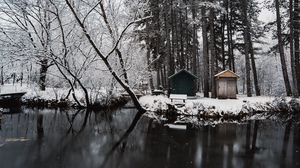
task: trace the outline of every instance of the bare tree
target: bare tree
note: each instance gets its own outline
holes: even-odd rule
[[[4,22],[6,22],[14,28],[18,27],[17,28],[21,31],[25,32],[30,40],[33,50],[35,50],[34,59],[39,66],[40,64],[39,82],[39,86],[41,90],[45,90],[46,86],[46,79],[48,68],[53,64],[47,59],[50,53],[51,32],[50,32],[52,23],[52,19],[50,16],[48,11],[49,7],[49,1],[31,1],[27,2],[21,1],[14,1],[2,0],[3,5],[0,11],[7,17],[1,18]]]
[[[138,99],[133,91],[127,83],[120,78],[120,77],[112,67],[112,66],[108,59],[111,55],[116,49],[121,40],[124,35],[124,34],[129,27],[135,23],[145,19],[147,18],[144,18],[130,22],[124,29],[121,33],[119,37],[116,41],[114,46],[111,50],[107,55],[104,55],[90,35],[89,35],[87,27],[80,17],[80,16],[76,11],[74,7],[70,1],[69,0],[65,0],[66,3],[69,8],[70,9],[78,24],[81,28],[84,34],[88,41],[88,42],[92,47],[96,53],[98,57],[102,60],[111,74],[116,80],[124,89],[129,95],[131,98],[137,109],[141,112],[145,112],[145,110],[141,105],[138,100]],[[96,9],[94,8],[93,8],[89,11],[93,11]],[[87,18],[90,13],[90,12],[86,15]]]
[[[104,1],[102,0],[100,0],[99,3],[102,14],[103,21],[104,21],[107,28],[112,39],[113,44],[115,44],[117,39],[116,35],[114,35],[118,33],[114,33],[113,30],[112,26],[108,19],[104,5]],[[127,73],[125,63],[123,58],[122,53],[119,48],[119,46],[116,46],[115,51],[119,59],[119,62],[121,67],[125,82],[128,84],[129,84],[128,76]]]

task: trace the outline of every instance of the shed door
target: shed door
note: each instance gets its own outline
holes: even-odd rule
[[[223,79],[220,79],[218,82],[219,86],[218,84],[218,89],[219,93],[218,91],[218,97],[221,98],[227,98],[227,81]]]
[[[236,81],[233,79],[228,79],[227,82],[227,97],[230,98],[236,98]]]

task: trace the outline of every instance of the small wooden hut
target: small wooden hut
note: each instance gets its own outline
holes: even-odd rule
[[[236,99],[237,97],[237,81],[239,78],[239,76],[230,70],[225,70],[215,75],[216,84],[217,96],[220,99]]]
[[[186,70],[183,69],[174,74],[169,77],[170,86],[169,87],[169,94],[185,94],[188,96],[194,96],[196,95],[197,87],[197,81],[196,83],[197,76],[194,75]]]

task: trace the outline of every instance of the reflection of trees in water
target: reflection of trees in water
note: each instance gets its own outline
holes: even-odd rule
[[[36,125],[37,133],[37,144],[36,148],[37,146],[36,155],[36,160],[35,164],[40,165],[41,163],[42,157],[41,159],[42,154],[42,150],[43,146],[42,148],[44,133],[44,127],[43,122],[44,116],[39,110],[37,113]]]
[[[300,140],[300,124],[298,124],[294,127],[293,142],[293,167],[300,167],[300,148],[299,144]]]
[[[280,167],[285,168],[283,167],[287,167],[286,164],[287,157],[286,159],[289,144],[290,134],[292,123],[290,122],[286,124],[285,127],[284,135],[283,140],[281,154],[282,161]]]
[[[120,138],[112,147],[107,153],[104,158],[104,160],[100,167],[104,167],[108,165],[107,164],[109,160],[117,149],[121,146],[121,155],[119,156],[123,156],[123,154],[125,150],[127,143],[127,139],[134,129],[141,117],[142,117],[143,113],[139,112],[137,112],[129,127],[128,128],[125,132]]]
[[[255,154],[257,150],[258,149],[256,145],[257,145],[257,136],[259,128],[259,120],[255,120],[254,122],[254,126],[252,136],[251,138],[252,126],[252,122],[254,121],[248,121],[247,123],[246,134],[246,138],[245,155],[246,157],[244,167],[248,168],[253,167],[253,163]]]
[[[44,137],[44,133],[43,122],[43,118],[44,118],[42,113],[40,112],[38,112],[37,117],[37,125],[36,123],[37,127],[37,139],[40,140]]]
[[[46,165],[52,165],[49,167],[55,167],[60,166],[65,163],[72,147],[77,145],[79,139],[82,138],[80,135],[84,130],[88,124],[88,119],[91,113],[92,112],[84,110],[72,111],[61,111],[60,114],[56,111],[51,111],[48,113],[42,110],[36,110],[36,118],[31,118],[36,121],[37,141],[30,144],[30,155],[26,156],[28,161],[30,161],[29,165],[36,167],[43,167]],[[66,134],[64,134],[64,129],[65,131]]]
[[[252,122],[254,121],[249,121],[247,122],[246,135],[246,144],[245,149],[246,149],[245,151],[247,155],[249,155],[253,156],[257,148],[256,145],[258,129],[259,129],[259,120],[255,120],[254,123],[253,133],[251,134],[252,126]],[[252,137],[250,136],[252,135]]]
[[[195,131],[184,130],[178,131],[162,127],[161,125],[157,126],[153,120],[141,120],[142,115],[138,113],[134,116],[133,111],[127,113],[132,114],[124,116],[118,112],[104,111],[96,113],[84,110],[74,111],[52,111],[49,113],[46,111],[40,111],[36,109],[33,113],[19,114],[13,116],[10,122],[14,122],[14,135],[32,138],[34,139],[28,143],[28,155],[25,160],[31,161],[28,167],[38,165],[34,167],[42,167],[45,165],[51,165],[51,167],[69,167],[73,165],[89,167],[130,167],[127,165],[130,161],[130,166],[143,167],[140,165],[146,165],[152,167],[245,167],[261,166],[267,163],[258,163],[255,154],[260,155],[263,151],[258,148],[269,142],[263,135],[269,132],[272,137],[279,133],[279,136],[283,131],[277,133],[277,127],[271,126],[263,130],[264,122],[256,121],[250,121],[245,125],[228,124],[216,125],[216,127],[205,126]],[[282,159],[287,158],[287,161],[293,160],[296,168],[296,162],[299,158],[299,153],[295,152],[299,149],[299,128],[295,128],[295,132],[290,133],[293,129],[287,125],[281,138],[279,147],[270,151],[275,151],[279,149],[282,155]],[[287,151],[289,144],[294,139],[294,151]],[[72,158],[87,158],[87,160],[79,161]],[[98,144],[102,149],[94,151]],[[268,162],[272,162],[276,159],[272,156]],[[243,145],[246,148],[238,148]],[[287,166],[283,164],[281,167]],[[96,144],[96,147],[91,144]]]
[[[140,160],[138,163],[140,167],[147,165],[149,167],[191,167],[194,163],[194,158],[197,148],[195,148],[197,141],[197,132],[193,131],[185,130],[176,130],[167,128],[160,125],[151,120],[147,122],[145,142],[143,149],[143,155],[138,159]]]
[[[260,157],[264,157],[265,148],[264,146],[268,147],[273,153],[277,153],[282,155],[279,155],[279,159],[274,156],[271,158],[267,158],[270,165],[275,164],[273,165],[280,164],[280,167],[289,167],[291,166],[289,161],[287,161],[288,149],[289,144],[290,140],[291,129],[292,123],[288,123],[284,124],[284,131],[279,129],[282,128],[282,123],[271,122],[271,123],[267,121],[263,122],[257,120],[254,121],[248,121],[246,137],[245,158],[246,156],[245,163],[245,167],[263,167],[267,163],[261,162],[257,162],[255,155],[259,158]],[[260,146],[256,143],[260,138]],[[262,135],[258,138],[258,134],[260,131]],[[267,127],[262,126],[267,123]],[[280,138],[275,141],[274,138]],[[281,142],[278,145],[277,142]]]
[[[120,117],[117,119],[121,121],[116,121],[115,112],[109,111],[92,112],[84,110],[75,111],[71,110],[63,111],[65,110],[29,109],[25,109],[25,113],[16,113],[14,108],[13,115],[6,113],[5,121],[0,124],[6,129],[2,133],[7,134],[6,138],[13,137],[24,137],[30,139],[24,147],[24,151],[25,155],[20,156],[25,163],[24,166],[29,165],[28,167],[42,167],[47,164],[54,165],[50,167],[57,167],[57,165],[68,163],[68,159],[73,155],[83,157],[81,152],[83,151],[90,150],[90,143],[92,142],[100,143],[105,146],[111,146],[114,141],[110,140],[119,136],[117,134],[121,133],[124,128],[119,122],[126,123],[132,121],[131,114],[123,122]],[[120,140],[115,144],[111,151],[115,151],[120,146],[118,151],[125,152],[127,144],[127,138],[134,128],[141,115],[137,115],[134,120]],[[99,132],[95,135],[95,126],[103,127],[108,130],[104,132]],[[97,142],[97,138],[102,139],[108,135],[110,135],[110,139],[106,141],[101,141]],[[73,147],[82,151],[78,153],[73,153]],[[103,155],[107,148],[99,154]],[[88,156],[94,155],[89,151]],[[120,159],[122,159],[123,155],[120,155]]]
[[[100,125],[108,129],[108,131],[104,133],[106,137],[109,133],[112,139],[117,136],[119,129],[120,131],[119,125],[115,123],[114,112],[99,112],[95,113],[90,111],[82,110],[74,112],[69,112],[63,111],[60,115],[56,115],[56,113],[52,113],[46,114],[38,112],[38,113],[34,119],[36,123],[37,139],[39,142],[32,144],[32,150],[31,155],[25,160],[31,160],[34,165],[40,165],[48,163],[51,165],[56,164],[61,164],[68,160],[71,150],[75,145],[78,148],[79,145],[81,150],[85,150],[89,149],[90,143],[86,144],[81,144],[83,140],[83,142],[89,142],[91,137],[94,137],[95,126],[99,126]],[[108,161],[112,155],[118,150],[119,159],[120,161],[124,157],[124,153],[126,149],[128,137],[134,129],[139,120],[142,115],[141,113],[137,113],[131,124],[125,132],[121,137],[112,147],[107,153],[106,157]],[[111,141],[104,141],[100,143],[109,143],[105,145],[111,145]],[[66,134],[62,134],[62,130],[66,130]],[[105,165],[107,161],[103,161],[103,165]],[[32,156],[36,156],[33,160]],[[101,135],[99,138],[103,138]],[[102,155],[104,153],[98,153]],[[58,160],[54,158],[60,158]],[[120,164],[119,162],[116,163]]]
[[[78,114],[81,114],[79,113],[83,111],[81,110],[76,110],[78,111],[73,114],[68,113],[70,112],[65,112],[65,113],[67,120],[70,125],[67,131],[67,134],[72,133],[72,134],[75,133],[76,133],[76,132],[73,127],[74,121],[76,118]]]
[[[215,127],[208,126],[204,127],[201,135],[202,143],[198,145],[202,145],[202,158],[201,167],[233,167],[233,148],[234,144],[236,141],[236,125],[234,124],[221,124],[223,125],[218,125],[214,128]]]
[[[287,154],[288,144],[289,144],[290,134],[292,123],[290,122],[286,124],[285,127],[283,142],[281,153],[283,159],[285,159]]]

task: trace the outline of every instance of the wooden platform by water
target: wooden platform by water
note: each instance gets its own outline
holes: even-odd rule
[[[19,102],[22,96],[26,94],[26,92],[16,92],[14,93],[6,93],[0,94],[0,102],[1,104],[6,103],[12,103]]]

